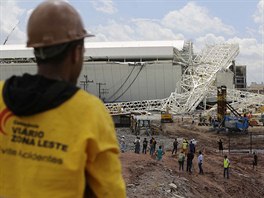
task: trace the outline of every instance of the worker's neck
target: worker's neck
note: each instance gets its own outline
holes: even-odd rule
[[[38,74],[45,77],[49,79],[52,79],[62,81],[62,80],[67,81],[67,78],[64,71],[63,73],[63,70],[59,69],[61,67],[50,65],[42,65],[38,67],[38,69],[37,74]]]

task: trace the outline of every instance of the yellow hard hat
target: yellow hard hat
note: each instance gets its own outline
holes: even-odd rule
[[[68,3],[64,1],[60,0],[49,0],[45,1],[36,7],[36,8],[32,13],[29,19],[27,29],[27,37],[28,35],[27,47],[39,48],[44,47],[65,43],[76,40],[82,39],[86,37],[93,36],[93,35],[87,33],[84,27],[80,16],[76,10]]]

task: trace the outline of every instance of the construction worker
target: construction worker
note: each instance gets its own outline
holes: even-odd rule
[[[201,151],[199,151],[198,161],[199,173],[200,174],[204,174],[202,164],[203,166],[203,156]]]
[[[78,12],[66,1],[50,0],[42,3],[34,9],[28,21],[27,32],[27,47],[33,47],[37,65],[37,75],[25,74],[21,76],[13,76],[4,82],[0,82],[0,124],[0,160],[0,197],[20,197],[27,198],[54,197],[58,198],[109,197],[126,197],[125,185],[121,173],[121,164],[119,158],[119,147],[112,120],[103,103],[96,97],[75,86],[82,68],[84,52],[84,38],[90,36],[85,30]]]
[[[157,142],[155,138],[154,137],[152,142],[153,146],[153,152],[157,151],[156,150],[156,146]]]
[[[219,139],[218,144],[219,150],[219,154],[220,152],[223,156],[223,143],[221,139]]]
[[[146,154],[148,143],[147,138],[144,138],[143,142],[143,146],[142,153]]]
[[[258,157],[256,153],[254,151],[253,156],[253,171],[256,167],[256,171],[257,169]]]
[[[184,167],[185,155],[183,151],[181,151],[178,156],[179,170],[180,172],[180,170],[184,171]]]
[[[188,152],[187,157],[187,166],[186,171],[190,173],[192,173],[192,162],[194,157],[194,153],[192,152]]]
[[[161,161],[162,159],[162,157],[165,153],[162,148],[162,146],[159,146],[159,147],[156,152],[157,161]]]
[[[176,137],[173,143],[173,145],[172,156],[175,151],[175,154],[177,154],[177,150],[178,144],[177,138]]]
[[[194,145],[193,141],[190,141],[189,147],[189,151],[194,154],[195,152],[195,143]]]
[[[182,150],[186,157],[188,150],[188,143],[187,139],[184,139],[182,145]]]
[[[138,135],[134,141],[135,149],[135,153],[139,154],[140,152],[140,138]]]
[[[120,141],[121,152],[124,153],[125,151],[126,145],[125,140],[125,136],[123,135]]]
[[[153,136],[150,140],[150,153],[151,157],[155,152],[156,148],[156,143],[157,143],[154,137]]]
[[[223,163],[224,167],[224,179],[226,176],[228,180],[229,178],[229,172],[230,162],[228,158],[227,159],[227,155],[225,155],[224,158],[224,165]]]

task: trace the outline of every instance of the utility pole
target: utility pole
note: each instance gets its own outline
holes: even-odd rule
[[[101,89],[101,95],[104,95],[109,93],[108,90],[109,89]],[[102,99],[105,103],[105,97],[104,97]]]
[[[106,85],[106,83],[102,83],[100,82],[95,84],[99,85],[99,98],[102,99],[101,96],[102,92],[101,87],[102,85]]]
[[[93,83],[93,80],[88,80],[88,76],[86,75],[84,75],[85,80],[81,81],[80,82],[82,86],[83,84],[83,88],[86,92],[87,91],[88,85],[89,83]]]

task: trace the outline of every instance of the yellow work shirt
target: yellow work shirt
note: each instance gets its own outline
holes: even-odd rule
[[[8,110],[3,100],[2,94],[0,96],[0,198],[82,198],[84,195],[85,183],[89,185],[96,197],[117,198],[126,196],[125,185],[121,173],[121,166],[119,158],[119,147],[117,143],[116,136],[112,120],[106,109],[101,101],[95,97],[82,90],[78,90],[70,99],[57,107],[44,112],[29,116],[16,116]],[[2,93],[3,86],[3,82],[0,82],[0,92]],[[85,170],[87,173],[87,182],[85,178]]]

